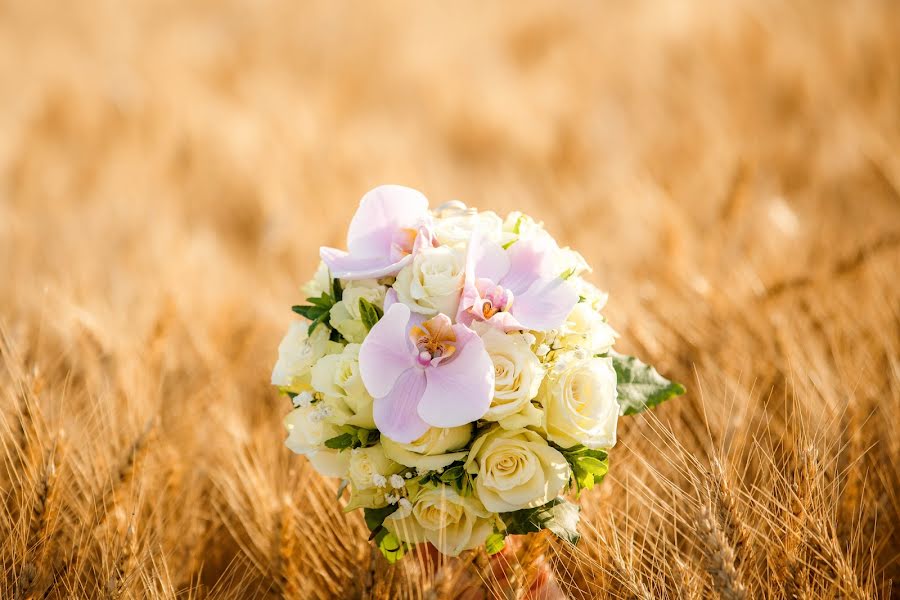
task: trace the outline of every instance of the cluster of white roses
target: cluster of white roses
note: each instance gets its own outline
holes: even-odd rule
[[[308,320],[293,322],[281,344],[271,382],[291,398],[294,408],[285,419],[290,450],[305,455],[322,475],[342,478],[351,495],[346,510],[363,507],[376,544],[392,562],[410,546],[427,541],[449,556],[484,544],[491,553],[503,547],[505,536],[547,528],[575,543],[578,508],[561,497],[599,483],[607,471],[607,450],[615,445],[618,416],[637,412],[684,391],[638,360],[611,352],[617,334],[600,314],[607,296],[581,277],[590,270],[578,252],[558,247],[540,223],[518,212],[502,218],[452,202],[430,212],[417,191],[386,185],[366,194],[350,228],[349,253],[325,248],[317,275],[303,287],[310,303],[293,309]]]

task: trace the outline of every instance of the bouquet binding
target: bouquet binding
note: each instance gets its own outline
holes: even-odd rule
[[[293,410],[285,417],[288,449],[306,456],[322,475],[341,478],[338,499],[350,490],[346,511],[362,508],[373,540],[390,563],[399,559],[415,544],[427,542],[451,557],[482,545],[491,554],[504,548],[506,536],[548,530],[573,544],[578,542],[578,505],[565,498],[601,483],[607,472],[619,416],[637,414],[685,391],[637,359],[612,351],[617,335],[601,314],[608,296],[583,278],[591,270],[578,252],[560,247],[539,222],[517,211],[502,219],[493,212],[472,210],[456,200],[431,211],[423,194],[406,187],[389,185],[372,189],[362,199],[348,230],[348,251],[322,247],[318,272],[304,287],[308,303],[292,307],[304,320],[293,321],[281,343],[271,382],[292,400]]]

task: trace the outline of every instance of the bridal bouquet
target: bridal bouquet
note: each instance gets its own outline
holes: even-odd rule
[[[320,269],[305,287],[308,303],[292,309],[306,320],[293,322],[281,343],[271,382],[292,400],[293,409],[285,419],[288,449],[306,456],[322,475],[342,478],[338,498],[349,488],[348,511],[362,507],[373,540],[392,563],[413,545],[428,541],[447,556],[484,545],[490,554],[502,550],[507,535],[548,530],[573,544],[577,542],[578,505],[564,498],[600,483],[608,470],[608,452],[615,444],[618,417],[638,413],[685,391],[649,366],[611,350],[617,335],[601,314],[607,295],[582,278],[590,269],[578,252],[559,246],[538,221],[516,211],[503,219],[492,212],[479,212],[454,200],[431,211],[423,194],[401,186],[381,186],[365,194],[350,224],[346,251],[322,247]]]

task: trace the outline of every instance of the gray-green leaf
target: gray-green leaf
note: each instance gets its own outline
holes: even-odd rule
[[[580,507],[561,498],[557,498],[537,508],[524,509],[510,513],[504,513],[500,515],[506,526],[508,534],[521,534],[534,533],[546,528],[562,539],[574,545],[579,541],[580,535],[577,531]]]
[[[685,389],[681,384],[670,381],[659,374],[653,367],[642,362],[634,357],[611,353],[614,368],[617,375],[617,391],[621,414],[626,415],[633,415],[654,407],[671,398],[685,393]]]

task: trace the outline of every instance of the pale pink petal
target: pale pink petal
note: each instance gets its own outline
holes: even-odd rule
[[[497,244],[483,238],[480,232],[477,228],[472,234],[467,252],[464,286],[457,312],[457,321],[468,324],[473,321],[472,315],[467,312],[474,306],[483,304],[476,285],[478,279],[488,279],[495,283],[501,279],[509,269],[509,261],[503,248]]]
[[[407,334],[407,325],[411,311],[404,305],[397,302],[391,306],[364,339],[359,352],[359,369],[364,385],[371,396],[378,398],[386,395],[391,391],[400,375],[414,364],[413,350]]]
[[[499,282],[508,272],[510,268],[510,259],[505,251],[498,243],[482,238],[476,232],[470,243],[467,261],[471,261],[474,268],[475,279],[488,279],[494,282]]]
[[[428,215],[428,202],[424,195],[416,190],[407,187],[395,185],[384,185],[375,188],[364,195],[349,227],[347,243],[351,255],[363,257],[389,257],[393,235],[398,230],[408,228],[417,229],[420,224]]]
[[[409,443],[420,437],[429,429],[429,425],[420,418],[416,409],[420,402],[426,386],[425,372],[421,369],[413,367],[402,373],[388,394],[374,400],[373,413],[375,424],[381,434],[399,443]]]
[[[513,291],[516,296],[525,292],[538,278],[554,276],[559,273],[550,273],[550,263],[554,254],[558,249],[552,241],[540,238],[521,240],[517,241],[507,250],[509,258],[510,266],[505,276],[499,283],[504,287]]]
[[[388,255],[367,257],[352,255],[344,251],[327,247],[320,247],[320,257],[328,267],[332,277],[348,280],[383,277],[397,273],[412,260],[412,256],[407,256],[393,263]]]
[[[578,295],[574,288],[566,281],[559,277],[540,279],[534,282],[524,294],[516,296],[511,311],[515,318],[524,328],[537,331],[545,331],[559,328],[565,320],[578,301]]]
[[[529,329],[520,323],[513,313],[507,312],[498,312],[485,322],[492,326],[506,332]]]
[[[492,362],[480,337],[464,325],[456,324],[453,328],[457,338],[457,351],[452,359],[425,370],[427,385],[418,407],[418,415],[430,425],[437,427],[456,427],[475,421],[483,416],[490,406],[494,385],[494,371]]]
[[[427,318],[426,316],[419,313],[411,312],[407,325],[407,335],[411,328],[421,325]],[[393,304],[400,303],[396,290],[390,288],[386,294],[384,304],[384,312],[387,312]]]

